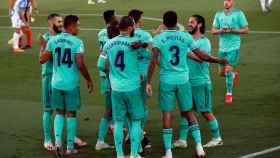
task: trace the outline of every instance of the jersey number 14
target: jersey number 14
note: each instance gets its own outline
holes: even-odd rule
[[[69,65],[68,66],[69,69],[72,65],[73,63],[71,56],[71,50],[70,48],[66,48],[64,49],[63,58],[62,55],[62,51],[60,50],[63,50],[59,47],[55,49],[55,53],[57,54],[57,64],[59,67],[63,64]]]

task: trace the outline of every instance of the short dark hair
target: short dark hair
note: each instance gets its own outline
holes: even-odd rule
[[[138,23],[143,13],[143,11],[137,9],[133,9],[129,12],[128,16],[129,16],[133,18],[135,23]]]
[[[75,24],[79,21],[79,17],[75,15],[67,15],[64,19],[64,28],[68,28],[70,25]]]
[[[164,13],[163,18],[163,24],[167,27],[175,27],[177,24],[177,13],[174,11],[168,11]]]
[[[108,38],[111,39],[119,35],[120,34],[119,27],[119,21],[117,20],[112,21],[108,26],[107,29]]]
[[[120,19],[119,28],[121,30],[125,30],[129,27],[134,25],[134,22],[132,18],[128,16],[124,16]]]
[[[206,25],[205,18],[203,16],[196,14],[191,16],[191,17],[195,18],[198,24],[201,24],[200,31],[200,33],[204,34],[206,29]]]
[[[106,10],[105,12],[104,10],[103,16],[105,23],[108,24],[113,20],[115,19],[115,11],[113,10]]]
[[[48,15],[47,20],[50,20],[54,18],[55,17],[62,17],[60,15],[56,13],[51,13],[53,14]]]

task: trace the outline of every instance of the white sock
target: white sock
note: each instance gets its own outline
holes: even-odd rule
[[[14,32],[13,37],[13,47],[14,49],[18,49],[19,47],[19,40],[21,36],[20,33]]]
[[[266,0],[260,0],[260,3],[262,11],[266,11],[267,10],[266,7]]]
[[[273,1],[274,0],[268,0],[268,6],[271,7],[271,5]]]

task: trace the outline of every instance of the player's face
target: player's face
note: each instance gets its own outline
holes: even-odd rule
[[[191,34],[195,34],[198,29],[198,24],[195,18],[194,17],[190,17],[188,21],[187,28],[188,32]]]
[[[73,33],[73,35],[78,35],[78,34],[80,30],[80,23],[78,20],[77,23],[72,25]]]
[[[231,9],[233,6],[233,0],[224,0],[224,8],[227,9]]]
[[[134,26],[129,26],[128,28],[128,32],[130,35],[130,37],[133,37],[134,35],[135,30]]]
[[[63,30],[63,22],[62,17],[54,17],[53,22],[53,30],[57,33],[61,33]]]

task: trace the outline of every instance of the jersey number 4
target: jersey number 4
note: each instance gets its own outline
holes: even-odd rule
[[[62,54],[61,52],[61,48],[59,47],[55,49],[55,53],[57,54],[57,65],[60,66],[63,64],[67,64],[68,66],[69,69],[72,65],[73,63],[71,56],[71,49],[67,48],[64,49],[63,57],[61,59]]]
[[[116,56],[114,64],[115,66],[116,67],[120,69],[122,72],[125,68],[124,57],[124,51],[118,51]]]
[[[169,49],[169,51],[173,53],[173,55],[171,56],[173,56],[171,60],[170,59],[170,63],[174,66],[178,65],[180,62],[180,58],[179,54],[180,56],[180,51],[179,47],[178,47],[174,45],[173,47],[172,45]]]

